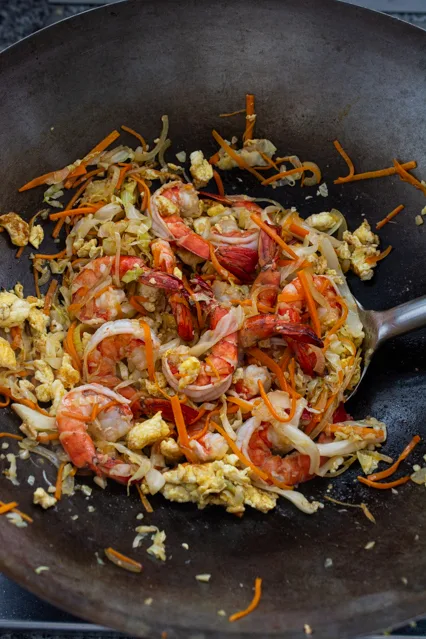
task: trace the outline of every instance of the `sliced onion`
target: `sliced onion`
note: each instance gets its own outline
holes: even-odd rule
[[[241,451],[250,459],[248,448],[249,443],[252,436],[255,431],[261,424],[261,420],[253,416],[244,422],[244,423],[239,429],[237,435],[236,444]]]
[[[145,474],[145,480],[148,486],[151,495],[154,495],[162,489],[166,482],[161,472],[153,468],[152,468]]]
[[[18,403],[14,403],[10,406],[22,420],[24,422],[37,431],[56,430],[56,419],[42,414],[24,405]]]
[[[213,347],[217,343],[229,335],[238,331],[242,326],[245,319],[245,314],[241,306],[231,308],[229,312],[220,319],[216,327],[212,330],[210,329],[204,332],[199,341],[196,345],[190,348],[188,354],[192,356],[199,357]]]
[[[158,142],[151,151],[144,152],[140,153],[135,152],[135,161],[139,163],[151,161],[157,155],[164,145],[166,141],[169,127],[169,121],[167,115],[163,115],[161,119],[163,124],[162,130],[159,138]]]
[[[204,386],[188,385],[183,389],[179,389],[178,381],[171,372],[167,357],[162,357],[162,370],[170,386],[177,391],[182,392],[190,398],[197,402],[201,402],[212,401],[218,398],[228,390],[232,383],[232,373],[218,382],[209,384]]]
[[[166,139],[164,143],[158,154],[158,161],[162,168],[167,170],[168,168],[167,164],[164,159],[164,155],[166,151],[171,145],[172,144],[170,139]]]
[[[317,164],[313,163],[314,162],[305,161],[302,166],[307,169],[313,173],[312,177],[306,177],[306,173],[304,179],[304,185],[310,187],[308,186],[313,186],[317,184],[321,181],[321,172]]]
[[[267,492],[275,493],[291,501],[297,508],[306,514],[314,514],[321,507],[321,503],[315,501],[309,502],[303,494],[294,490],[284,490],[275,486],[271,486],[262,482],[255,482],[254,485],[258,488]]]

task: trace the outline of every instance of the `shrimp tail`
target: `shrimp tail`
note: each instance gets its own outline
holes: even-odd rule
[[[240,342],[241,346],[246,348],[251,346],[258,341],[269,338],[273,335],[279,335],[285,338],[287,337],[296,341],[321,347],[323,346],[323,342],[314,332],[309,326],[299,323],[286,322],[276,315],[268,314],[262,314],[247,318],[240,332]]]
[[[168,399],[147,398],[143,403],[143,410],[146,415],[150,417],[155,415],[158,411],[162,411],[162,418],[166,421],[175,423],[175,419],[171,403]],[[189,406],[182,404],[181,407],[182,413],[186,424],[191,425],[198,416],[199,411]]]
[[[256,268],[258,261],[258,252],[254,249],[235,246],[220,246],[216,252],[216,256],[220,264],[241,281],[244,282],[249,282],[253,280],[253,274]]]

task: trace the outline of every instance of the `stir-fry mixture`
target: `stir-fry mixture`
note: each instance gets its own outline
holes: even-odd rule
[[[243,144],[213,134],[221,149],[208,161],[199,149],[190,154],[188,176],[185,152],[177,154],[178,163],[166,162],[168,119],[163,115],[163,130],[151,150],[141,136],[123,126],[140,140],[136,149],[121,145],[111,148],[119,134],[114,131],[82,160],[31,181],[21,191],[47,183],[43,202],[57,210],[42,210],[28,223],[15,213],[0,216],[0,223],[16,246],[40,246],[44,236],[43,219],[55,220],[54,237],[66,236],[66,248],[55,254],[31,253],[37,295],[28,295],[21,285],[0,293],[0,392],[21,419],[21,454],[43,454],[59,468],[55,497],[38,488],[34,500],[47,508],[74,490],[74,474],[91,469],[100,488],[110,480],[138,488],[142,499],[159,492],[170,501],[222,506],[240,516],[247,505],[267,513],[281,495],[306,513],[314,513],[321,504],[308,501],[296,487],[316,477],[336,477],[358,459],[366,473],[372,473],[380,460],[390,461],[377,450],[386,438],[386,425],[372,418],[354,422],[342,406],[361,376],[363,328],[344,274],[351,268],[363,281],[371,278],[378,260],[385,256],[378,249],[379,241],[366,220],[351,233],[341,212],[333,210],[301,218],[295,209],[285,210],[278,201],[225,193],[220,173],[240,166],[278,189],[301,185],[318,187],[322,175],[317,165],[292,156],[280,158],[272,141],[253,138],[254,114],[248,106]],[[16,459],[10,454],[9,479],[16,480]],[[74,194],[66,206],[60,200],[71,188]]]

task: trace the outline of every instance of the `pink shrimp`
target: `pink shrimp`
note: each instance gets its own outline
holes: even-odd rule
[[[192,185],[176,181],[165,184],[155,191],[151,200],[151,207],[152,229],[155,235],[162,239],[175,242],[177,246],[190,252],[205,260],[209,259],[210,252],[209,243],[187,226],[181,217],[198,217],[200,214],[198,194]]]
[[[57,412],[56,421],[60,441],[74,466],[78,468],[89,468],[100,476],[104,474],[112,477],[117,481],[125,483],[134,472],[132,466],[98,451],[93,440],[92,436],[99,440],[110,442],[114,442],[126,435],[132,426],[133,415],[128,405],[128,401],[116,393],[97,384],[88,384],[69,391],[62,399]]]
[[[262,314],[246,318],[239,335],[240,345],[245,348],[250,347],[258,341],[266,339],[274,335],[280,335],[287,339],[288,338],[304,343],[311,344],[322,347],[323,343],[321,339],[317,337],[313,330],[309,326],[299,323],[289,322],[281,318],[275,314]]]
[[[130,256],[121,256],[118,261],[118,273],[115,272],[115,257],[107,256],[93,260],[84,266],[81,270],[73,279],[71,286],[72,302],[68,310],[81,321],[94,326],[98,326],[104,322],[128,315],[134,312],[127,300],[125,292],[122,288],[122,278],[130,271],[134,270],[138,273],[136,280],[146,285],[172,291],[182,290],[183,286],[180,280],[172,275],[147,267],[141,258]]]
[[[145,333],[138,320],[122,319],[103,324],[91,337],[85,349],[84,358],[84,375],[88,382],[97,382],[112,388],[123,381],[117,373],[117,364],[123,360],[127,360],[129,372],[145,370],[147,366],[147,362],[145,350]],[[159,347],[159,341],[156,335],[151,330],[151,337],[155,351]]]
[[[267,428],[256,430],[252,435],[248,444],[248,450],[251,461],[259,468],[288,486],[292,486],[307,481],[313,477],[309,473],[311,461],[309,455],[301,454],[297,452],[283,457],[279,455],[273,455],[271,451],[272,445],[267,436]]]
[[[257,292],[257,301],[271,308],[275,307],[280,286],[280,273],[277,269],[277,262],[280,252],[280,248],[276,242],[266,233],[262,230],[259,235],[258,249],[260,272],[256,278],[251,289],[251,297]]]
[[[176,321],[179,336],[185,341],[191,341],[194,336],[194,328],[193,321],[189,305],[185,297],[178,293],[172,293],[168,298],[172,311]],[[151,243],[151,249],[154,260],[154,266],[164,272],[169,274],[173,274],[177,265],[175,256],[169,244],[166,240],[158,239]]]
[[[179,389],[190,398],[196,401],[212,401],[227,391],[232,382],[232,377],[238,361],[238,334],[236,329],[211,346],[210,353],[203,362],[197,359],[198,351],[198,344],[191,348],[179,347],[168,353],[162,359],[163,371],[169,383],[175,390]],[[235,311],[220,306],[214,298],[210,287],[204,282],[197,280],[192,289],[196,291],[198,285],[209,298],[209,302],[203,302],[207,305],[210,330],[212,331],[218,326],[219,322],[225,323],[224,318]],[[188,358],[192,358],[193,368],[191,372],[192,377],[182,383],[180,365],[184,366]],[[205,351],[202,347],[200,354]],[[195,356],[190,354],[195,352]],[[231,326],[237,323],[233,322]]]

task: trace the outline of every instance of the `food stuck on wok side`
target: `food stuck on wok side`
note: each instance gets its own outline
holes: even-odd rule
[[[17,440],[21,459],[40,453],[54,463],[59,470],[54,495],[37,488],[34,501],[46,509],[74,492],[76,472],[92,470],[97,484],[104,488],[108,479],[136,487],[148,510],[148,496],[160,493],[170,501],[223,506],[229,512],[241,516],[248,505],[265,513],[274,508],[280,495],[306,513],[313,514],[322,504],[308,501],[296,487],[316,477],[336,477],[358,460],[366,476],[359,479],[373,488],[391,488],[407,478],[380,484],[380,479],[391,476],[419,440],[415,438],[391,469],[374,474],[380,462],[394,461],[379,451],[387,436],[386,425],[373,417],[353,421],[343,404],[360,377],[364,331],[344,274],[350,269],[363,280],[371,280],[376,264],[392,250],[379,251],[379,239],[366,220],[351,232],[342,213],[334,209],[301,218],[295,209],[286,210],[274,199],[226,194],[220,172],[238,167],[248,171],[264,185],[277,189],[299,185],[326,191],[318,165],[292,155],[280,157],[272,141],[254,138],[254,96],[247,96],[246,123],[242,146],[213,132],[220,149],[208,160],[200,149],[190,154],[189,176],[184,166],[164,160],[169,145],[167,116],[152,150],[138,132],[121,127],[140,142],[136,149],[123,145],[110,148],[120,135],[115,130],[79,161],[30,181],[20,191],[46,184],[44,203],[58,210],[42,209],[27,224],[16,212],[0,216],[0,224],[20,251],[29,243],[38,251],[44,237],[43,220],[55,220],[54,237],[65,236],[65,248],[54,254],[31,253],[36,295],[26,295],[21,284],[0,293],[0,393],[21,419],[20,436],[2,433]],[[421,183],[408,172],[415,164],[394,162],[394,167],[360,175],[338,141],[334,144],[348,166],[349,174],[337,183],[395,175],[418,188]],[[108,559],[138,572],[141,565],[108,548]],[[17,484],[16,455],[8,453],[7,478]],[[13,502],[1,506],[0,514],[24,518]],[[378,224],[380,228],[403,209],[402,205]],[[66,206],[60,200],[70,188],[75,192]],[[202,190],[216,185],[218,195]],[[186,152],[176,156],[185,163]]]

